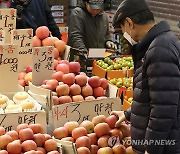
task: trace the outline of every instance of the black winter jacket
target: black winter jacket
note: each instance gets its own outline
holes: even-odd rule
[[[133,148],[139,153],[144,153],[145,150],[151,154],[180,154],[180,55],[180,42],[174,35],[170,30],[169,26],[164,20],[153,27],[141,41],[137,45],[132,47],[132,51],[133,59],[135,64],[134,85],[134,100],[131,109],[126,112],[126,118],[130,120],[132,125],[131,132],[133,143]],[[171,145],[164,145],[169,144]]]
[[[26,6],[24,6],[22,13],[22,19],[18,20],[20,19],[17,20],[16,28],[19,29],[31,28],[35,31],[39,26],[47,26],[50,30],[51,31],[53,36],[58,37],[60,40],[61,36],[59,29],[56,24],[52,15],[52,13],[48,5],[47,0],[30,0],[29,4]],[[10,0],[10,7],[15,8],[16,8],[16,4],[12,1],[14,0]]]
[[[81,6],[75,8],[72,12],[70,18],[69,24],[68,41],[68,45],[69,45],[76,48],[85,50],[91,48],[105,48],[105,43],[107,40],[111,40],[111,37],[109,31],[109,26],[107,16],[105,13],[106,12],[102,12],[98,15],[94,17],[88,12],[84,3],[83,3],[79,5]]]

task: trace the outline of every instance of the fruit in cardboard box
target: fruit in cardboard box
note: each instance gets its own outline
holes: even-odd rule
[[[44,144],[44,149],[45,147],[46,152],[51,152],[49,151],[57,150],[58,146],[56,141],[52,139],[48,139],[50,140],[46,140]]]
[[[19,131],[23,129],[28,128],[28,124],[19,124],[16,129],[16,130],[19,134]]]
[[[65,74],[69,73],[69,66],[67,64],[61,63],[63,64],[58,64],[56,67],[56,71],[61,71]]]
[[[94,125],[95,126],[100,123],[105,123],[106,121],[106,117],[103,115],[98,115],[100,116],[96,116],[92,118],[92,122]]]
[[[14,141],[8,144],[6,148],[8,152],[8,153],[13,154],[20,154],[22,151],[22,144],[21,146],[20,140],[14,140]]]
[[[94,131],[98,137],[100,137],[105,135],[109,135],[110,129],[109,125],[106,123],[101,123],[97,124],[94,128]]]
[[[9,143],[13,141],[11,137],[11,136],[5,134],[5,135],[0,136],[0,149],[5,149],[5,148]]]
[[[91,154],[90,150],[86,147],[81,147],[77,149],[77,153],[80,154]]]
[[[80,63],[78,62],[70,62],[69,65],[69,71],[72,73],[79,73],[80,71]]]
[[[11,131],[10,131],[6,133],[7,135],[11,136],[12,140],[15,141],[13,140],[18,140],[19,137],[17,131],[13,130]]]
[[[91,154],[97,154],[97,152],[99,148],[97,145],[91,145],[90,152],[91,150]]]
[[[71,85],[75,83],[75,75],[72,73],[67,73],[69,74],[64,74],[62,78],[63,83],[68,84],[66,85]]]
[[[100,80],[101,84],[100,87],[102,87],[105,91],[108,87],[108,82],[105,78],[101,78]]]
[[[68,137],[68,133],[69,135],[68,130],[68,129],[64,127],[58,127],[60,128],[56,128],[53,132],[54,137],[58,139],[62,139],[63,138]]]
[[[46,85],[50,85],[52,87],[52,91],[53,89],[54,91],[59,84],[59,82],[55,79],[49,79],[51,80],[47,80]]]
[[[84,85],[86,86],[82,87],[82,95],[85,97],[94,95],[93,94],[93,90],[91,86],[89,85]]]
[[[0,136],[5,134],[6,132],[4,128],[5,127],[1,127],[0,125]]]
[[[72,100],[70,96],[61,96],[57,99],[59,100],[59,104],[63,104],[72,102]]]
[[[36,143],[32,140],[27,140],[22,143],[22,148],[24,152],[26,152],[32,150],[36,150],[37,148],[37,147]]]
[[[54,46],[57,48],[59,52],[64,52],[66,48],[66,46],[65,42],[61,40],[58,40],[54,42]]]
[[[84,127],[87,131],[88,135],[90,133],[93,133],[94,129],[94,125],[91,121],[87,120],[83,121],[80,125],[80,127]]]
[[[114,128],[115,129],[111,129],[110,132],[110,136],[118,136],[120,141],[123,137],[122,131],[120,129]]]
[[[113,154],[113,152],[111,148],[109,147],[102,147],[104,148],[100,148],[97,153],[98,154]]]
[[[74,129],[73,129],[72,133],[72,137],[76,140],[78,140],[76,139],[82,136],[86,136],[87,134],[87,130],[83,127],[78,127]]]
[[[34,141],[37,145],[39,147],[43,146],[45,142],[45,136],[43,134],[39,133],[38,134],[34,134],[34,140],[33,138]]]
[[[84,99],[82,95],[74,95],[76,96],[72,96],[72,101],[75,102],[80,102],[84,101]]]
[[[102,136],[99,138],[97,144],[98,142],[98,147],[102,148],[103,147],[108,147],[108,141],[110,137],[109,135],[104,135],[106,136]]]
[[[111,115],[106,118],[106,122],[109,126],[111,129],[115,128],[115,125],[118,120],[118,117],[114,115]]]
[[[76,146],[77,148],[82,147],[86,147],[90,149],[91,145],[91,141],[90,141],[89,137],[85,136],[82,136],[78,138],[75,143],[76,143]]]
[[[41,26],[37,28],[36,31],[36,36],[41,40],[42,40],[48,37],[50,32],[48,28],[48,27],[45,26]]]
[[[97,87],[93,89],[93,95],[96,97],[100,97],[105,95],[104,89],[101,87]]]
[[[51,135],[47,134],[43,134],[45,137],[45,141],[49,139],[52,139]]]
[[[70,95],[75,96],[76,95],[80,95],[81,93],[81,88],[78,84],[74,84],[72,85],[71,85],[69,89],[70,89]]]
[[[90,139],[91,143],[91,145],[93,145],[97,144],[98,137],[97,136],[95,133],[91,133],[87,135]]]
[[[95,88],[100,87],[101,83],[100,78],[97,76],[93,76],[88,79],[88,84],[93,88]]]
[[[69,134],[72,134],[73,129],[77,128],[78,126],[79,128],[79,124],[75,121],[69,121],[71,122],[66,122],[64,125],[65,128],[67,128]]]
[[[42,153],[40,154],[46,154],[46,150],[45,149],[41,147],[37,147],[37,151],[40,152]]]
[[[69,86],[66,84],[62,84],[64,85],[59,85],[56,87],[56,91],[58,96],[65,96],[69,95]]]
[[[57,48],[54,48],[53,53],[54,51],[54,59],[58,59],[59,57],[59,52]]]
[[[123,137],[124,138],[125,137],[129,137],[131,133],[130,130],[130,126],[124,123],[121,123],[120,127],[119,125],[119,129],[122,131]]]
[[[87,83],[87,76],[85,75],[79,75],[75,76],[75,83],[82,87],[86,85]]]
[[[42,46],[54,46],[55,41],[54,38],[50,37],[48,37],[42,40]]]
[[[59,98],[56,96],[52,96],[52,101],[54,105],[58,105],[59,103]]]
[[[35,35],[32,39],[32,47],[41,47],[42,43],[40,39],[36,36]]]

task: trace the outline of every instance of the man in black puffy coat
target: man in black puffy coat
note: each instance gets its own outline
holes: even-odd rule
[[[47,26],[52,33],[53,36],[58,38],[61,39],[61,35],[58,27],[56,24],[52,15],[52,13],[48,5],[47,0],[10,0],[10,7],[13,8],[17,9],[17,19],[16,28],[18,29],[22,29],[31,28],[35,31],[38,27],[43,26]]]
[[[133,98],[134,100],[130,109],[124,112],[122,111],[113,111],[112,114],[118,116],[119,120],[116,124],[117,128],[123,120],[130,120],[131,124],[132,149],[139,154],[147,153],[154,154],[180,154],[180,42],[171,31],[167,21],[162,21],[159,23],[155,23],[153,15],[148,6],[145,0],[124,0],[119,6],[113,20],[113,24],[116,29],[122,30],[124,36],[132,46],[131,50],[134,62],[134,67],[135,71],[134,76],[134,94]]]

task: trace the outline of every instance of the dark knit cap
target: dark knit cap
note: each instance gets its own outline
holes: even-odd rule
[[[150,10],[150,9],[146,1],[147,0],[124,0],[119,6],[117,10],[113,19],[113,26],[116,27],[121,20],[127,17],[131,17],[129,16],[134,15],[138,13],[146,10]]]

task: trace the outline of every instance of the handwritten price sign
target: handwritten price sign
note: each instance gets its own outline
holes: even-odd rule
[[[5,32],[6,37],[5,38],[5,43],[7,44],[11,44],[11,34],[13,29],[15,29],[16,25],[16,10],[12,8],[8,8],[10,9],[0,9],[0,30],[4,30]]]
[[[5,31],[4,30],[0,30],[0,45],[6,44],[5,43]]]
[[[121,103],[120,99],[114,98],[107,98],[109,99],[105,99],[99,100],[89,101],[77,103],[73,103],[58,105],[53,107],[53,114],[54,128],[56,128],[64,125],[66,122],[71,121],[76,121],[79,123],[80,123],[85,120],[92,120],[92,118],[98,115],[103,115],[107,116],[110,115],[111,111],[116,110],[121,110]]]
[[[17,30],[13,30],[12,33],[12,43],[18,46],[18,54],[19,60],[18,67],[18,71],[20,71],[24,70],[27,66],[32,65],[32,46],[33,30],[31,29],[21,29]]]
[[[13,45],[0,45],[0,73],[1,71],[0,80],[0,91],[3,92],[12,92],[14,89],[16,92],[17,88],[16,90],[18,83],[18,79],[17,81],[18,76],[17,71],[18,65],[18,61],[17,46]]]
[[[20,124],[26,123],[29,124],[35,124],[37,123],[42,124],[42,125],[46,131],[46,113],[43,111],[40,112],[30,112],[14,113],[4,114],[0,114],[0,126],[4,127],[7,130],[5,131],[10,131],[16,129],[16,127]]]
[[[42,81],[46,79],[51,79],[52,74],[54,69],[54,51],[53,53],[54,47],[50,46],[48,47],[39,47],[33,48],[33,64],[32,79],[32,83],[37,86],[37,85],[41,85]]]

